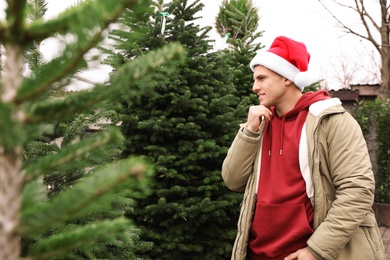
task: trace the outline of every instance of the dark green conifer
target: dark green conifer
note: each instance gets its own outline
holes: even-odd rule
[[[260,21],[257,8],[255,8],[252,0],[224,0],[217,15],[215,24],[220,36],[225,37],[227,46],[223,51],[230,57],[225,60],[232,69],[233,83],[237,91],[237,95],[240,100],[240,104],[237,109],[236,114],[241,118],[242,122],[245,122],[248,109],[250,105],[257,105],[258,101],[257,96],[252,92],[253,80],[253,74],[249,66],[251,59],[255,56],[257,51],[264,47],[261,43],[262,31],[257,31],[258,26]],[[226,37],[227,33],[230,37]]]
[[[232,69],[227,64],[228,55],[222,52],[213,53],[207,34],[211,27],[201,28],[194,23],[203,5],[198,1],[183,1],[173,0],[165,6],[159,0],[154,10],[145,19],[136,21],[122,20],[123,30],[117,30],[112,37],[118,41],[117,52],[107,59],[117,68],[133,59],[154,51],[161,46],[178,42],[186,48],[187,55],[185,62],[171,75],[155,75],[139,83],[138,88],[149,88],[150,92],[136,98],[123,91],[122,98],[122,128],[126,140],[123,155],[146,155],[155,166],[156,174],[152,188],[154,192],[150,195],[138,193],[131,196],[137,202],[136,206],[127,212],[127,216],[135,221],[142,230],[141,239],[145,243],[139,245],[138,256],[147,259],[229,259],[236,230],[236,224],[241,196],[227,190],[222,181],[220,173],[222,162],[238,125],[235,113],[239,100],[233,85]],[[141,30],[148,36],[136,44],[126,45],[128,36],[133,32],[137,34]],[[153,244],[151,249],[146,248],[148,244]]]

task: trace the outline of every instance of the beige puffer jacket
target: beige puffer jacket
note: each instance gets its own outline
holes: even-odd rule
[[[310,250],[320,259],[357,260],[386,260],[383,244],[372,208],[375,186],[373,174],[366,144],[360,128],[355,119],[344,110],[339,99],[334,98],[314,103],[310,108],[302,134],[299,154],[301,170],[307,186],[307,191],[314,207],[314,233],[307,242]],[[237,236],[233,247],[232,260],[246,260],[249,234],[256,203],[257,171],[259,167],[259,152],[261,148],[263,124],[257,133],[250,132],[242,125],[229,150],[222,167],[222,176],[226,186],[231,190],[244,193],[238,225]],[[309,178],[305,177],[304,172],[309,172]]]

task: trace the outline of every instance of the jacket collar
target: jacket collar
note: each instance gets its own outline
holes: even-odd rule
[[[333,107],[337,107],[341,108],[341,104],[342,104],[339,98],[331,98],[324,100],[313,103],[309,108],[309,112],[315,116],[317,116],[321,114],[324,111],[328,109]],[[337,111],[339,111],[338,108]]]

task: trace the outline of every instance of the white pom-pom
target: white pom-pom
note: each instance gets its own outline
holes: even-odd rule
[[[299,72],[295,77],[294,83],[302,92],[304,88],[309,86],[317,81],[315,75],[308,71],[304,72]]]

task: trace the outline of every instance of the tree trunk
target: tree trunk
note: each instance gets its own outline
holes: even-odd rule
[[[381,76],[381,86],[379,90],[378,97],[379,98],[383,100],[385,99],[389,99],[390,97],[390,53],[388,49],[390,47],[383,46],[383,49],[386,49],[386,51],[383,51],[382,59]]]
[[[389,28],[389,17],[387,9],[387,0],[382,0],[384,1],[380,1],[381,7],[381,15],[382,19],[381,22],[381,26],[379,30],[381,37],[381,44],[380,53],[382,62],[381,65],[381,80],[380,84],[381,86],[378,95],[379,99],[386,99],[390,98],[390,51]]]
[[[16,135],[10,134],[0,133],[1,137],[0,142],[0,259],[7,259],[12,260],[19,259],[21,250],[20,237],[17,231],[19,224],[21,201],[22,175],[21,171],[22,167],[22,145],[17,143],[21,140],[8,140]],[[17,106],[13,105],[12,101],[16,95],[19,86],[22,80],[22,54],[21,49],[14,45],[12,46],[5,46],[6,54],[3,82],[3,90],[1,93],[1,103],[12,106],[10,113],[1,115],[3,118],[8,117],[11,121],[16,123],[9,125],[7,131],[15,131],[15,126],[17,127],[21,114],[18,110]]]
[[[5,153],[3,149],[0,154],[0,183],[1,187],[0,194],[1,195],[0,202],[1,221],[0,232],[0,259],[8,259],[12,260],[19,259],[20,255],[20,238],[16,231],[19,224],[19,216],[21,197],[20,199],[21,183],[21,175],[20,171],[21,167],[21,151],[16,151]]]

